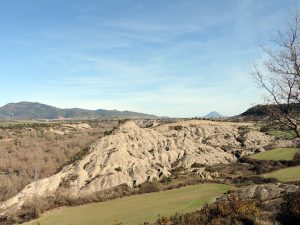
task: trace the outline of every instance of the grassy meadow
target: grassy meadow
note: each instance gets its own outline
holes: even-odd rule
[[[229,190],[231,186],[220,184],[200,184],[162,192],[131,196],[99,203],[93,203],[85,205],[73,207],[64,207],[53,210],[41,215],[41,217],[37,220],[26,223],[26,225],[79,225],[112,225],[116,220],[123,223],[121,225],[137,225],[146,221],[151,222],[155,221],[159,215],[167,216],[177,212],[184,213],[198,209],[206,203],[213,201],[216,197]]]
[[[298,148],[278,148],[276,149],[267,151],[256,154],[250,156],[250,158],[254,159],[263,160],[275,160],[273,161],[280,160],[292,160],[294,156],[296,153],[300,153],[300,149]]]
[[[263,175],[263,177],[274,178],[278,179],[280,181],[285,182],[300,181],[300,166],[294,166],[296,167],[291,167],[278,170],[268,173]]]

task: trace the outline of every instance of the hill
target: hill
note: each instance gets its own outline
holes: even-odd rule
[[[211,119],[219,118],[223,118],[225,116],[223,116],[219,113],[215,111],[213,111],[204,116],[204,118]]]
[[[0,118],[5,119],[21,119],[25,120],[38,119],[56,119],[60,118],[73,119],[81,119],[104,118],[120,117],[127,118],[156,118],[158,116],[141,113],[128,111],[108,110],[103,109],[93,110],[89,110],[77,108],[63,109],[35,102],[21,102],[17,103],[10,103],[0,107]]]
[[[8,210],[21,207],[27,201],[35,196],[42,196],[46,197],[54,193],[62,193],[66,192],[72,196],[76,196],[83,199],[100,191],[105,190],[125,184],[129,187],[134,187],[148,181],[170,176],[172,170],[176,167],[191,168],[194,164],[204,166],[234,162],[237,160],[237,151],[240,155],[251,154],[258,148],[277,142],[273,138],[254,130],[249,130],[247,134],[243,134],[243,150],[241,153],[240,126],[253,126],[247,123],[237,123],[191,120],[157,126],[149,128],[140,128],[132,121],[128,121],[121,125],[109,135],[103,137],[96,142],[73,163],[64,167],[61,171],[50,177],[39,180],[28,185],[14,197],[0,205],[0,210]]]
[[[267,108],[265,105],[257,105],[255,106],[254,106],[246,110],[246,111],[239,115],[239,116],[246,117],[264,117],[268,115]]]
[[[278,105],[272,105],[268,106],[266,105],[256,105],[246,110],[246,111],[239,115],[241,117],[247,117],[260,118],[267,117],[268,115],[268,107],[272,107],[274,110],[278,111],[279,109]],[[300,104],[293,104],[291,107],[293,113],[299,114],[300,116]],[[284,106],[286,105],[281,105]]]

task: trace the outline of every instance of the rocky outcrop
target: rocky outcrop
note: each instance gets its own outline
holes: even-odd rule
[[[104,137],[92,145],[88,153],[80,160],[63,168],[60,172],[50,177],[35,182],[28,185],[14,197],[1,204],[0,208],[4,212],[9,209],[18,208],[26,201],[34,196],[45,196],[50,195],[61,189],[67,189],[69,193],[76,197],[83,197],[91,194],[95,192],[111,188],[122,184],[126,184],[131,187],[155,178],[159,179],[165,176],[169,176],[171,170],[176,166],[180,166],[189,168],[196,163],[199,165],[209,165],[234,162],[238,156],[235,152],[239,151],[243,154],[250,154],[265,146],[276,142],[273,138],[256,131],[249,131],[245,136],[246,138],[242,145],[238,138],[240,135],[240,126],[247,127],[251,130],[252,125],[244,123],[216,122],[208,121],[190,120],[148,128],[141,128],[131,121],[124,123],[110,135]]]
[[[298,190],[299,190],[299,185],[292,184],[288,184],[277,183],[273,184],[255,185],[253,185],[248,187],[244,187],[236,190],[234,192],[235,195],[241,199],[254,199],[258,200],[262,202],[269,201],[277,199],[282,198],[283,194],[286,193],[294,192]],[[219,197],[217,201],[222,201],[227,200],[227,195],[222,195],[224,196]]]

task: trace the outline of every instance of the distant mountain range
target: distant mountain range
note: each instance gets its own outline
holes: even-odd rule
[[[20,102],[18,103],[10,103],[0,107],[0,119],[29,119],[27,120],[36,119],[57,119],[61,118],[72,119],[81,119],[104,118],[158,118],[157,116],[153,115],[135,112],[129,111],[108,110],[102,109],[95,110],[91,110],[76,108],[63,109],[40,103],[36,102]]]
[[[211,119],[220,118],[224,118],[224,116],[219,113],[215,111],[213,111],[204,116],[204,118]]]

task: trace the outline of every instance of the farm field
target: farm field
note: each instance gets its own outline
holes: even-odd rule
[[[263,177],[275,178],[279,180],[279,181],[286,182],[296,181],[300,181],[300,166],[295,166],[297,167],[291,167],[278,170],[268,173],[263,175]]]
[[[25,223],[27,225],[34,225],[38,224],[43,225],[82,225],[86,224],[91,225],[112,225],[116,220],[123,223],[121,225],[137,225],[145,221],[152,222],[156,220],[159,215],[164,216],[173,214],[177,212],[184,213],[198,209],[206,203],[213,201],[216,197],[228,191],[231,187],[227,185],[217,184],[200,184],[162,192],[131,196],[99,203],[95,203],[73,207],[64,207],[50,211],[44,214],[37,220]]]
[[[277,149],[271,150],[264,152],[256,154],[250,156],[250,158],[254,159],[263,160],[275,160],[273,161],[280,160],[292,160],[294,156],[296,153],[300,153],[300,149],[298,148],[279,148]]]

